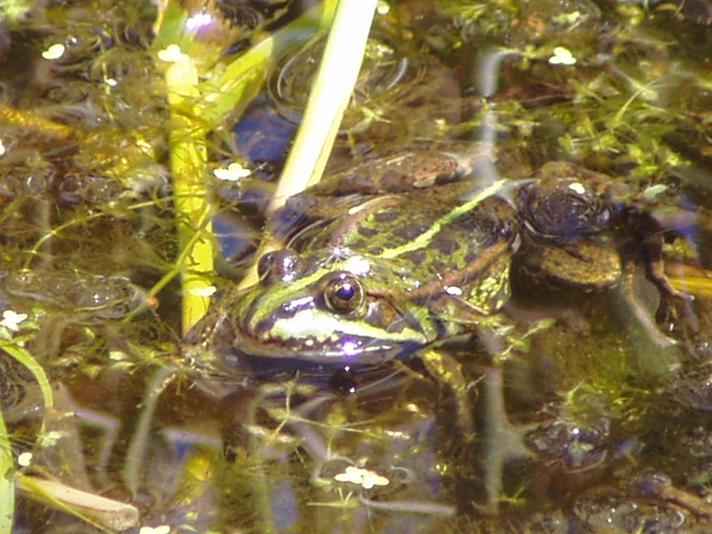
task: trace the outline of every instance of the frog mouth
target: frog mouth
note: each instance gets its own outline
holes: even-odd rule
[[[317,342],[311,338],[285,340],[277,339],[257,339],[242,332],[233,332],[234,336],[229,346],[223,346],[216,351],[221,366],[229,370],[231,374],[237,372],[251,377],[259,381],[279,382],[291,379],[296,376],[306,383],[322,387],[337,387],[332,382],[344,377],[350,377],[345,380],[355,380],[363,385],[372,381],[391,376],[394,372],[393,363],[399,360],[410,360],[414,353],[423,346],[418,343],[395,343],[367,338],[360,339],[344,336],[332,339]]]
[[[406,358],[423,345],[417,341],[395,341],[352,334],[340,331],[333,331],[329,336],[310,335],[303,337],[285,339],[274,336],[265,336],[255,337],[243,332],[236,336],[232,345],[232,349],[251,359],[262,359],[266,362],[280,360],[297,360],[321,365],[348,366],[375,366],[391,360]]]
[[[253,356],[272,360],[290,358],[329,364],[377,365],[389,360],[403,358],[428,342],[427,336],[418,323],[413,321],[398,321],[388,326],[370,323],[366,318],[336,316],[330,312],[310,305],[299,308],[290,309],[288,314],[275,313],[267,315],[260,321],[241,321],[233,324],[233,348]]]

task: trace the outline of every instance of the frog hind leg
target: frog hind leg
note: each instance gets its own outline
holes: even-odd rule
[[[657,287],[661,294],[661,302],[656,315],[656,321],[662,322],[676,315],[676,303],[681,308],[683,317],[688,326],[694,331],[698,330],[699,321],[692,307],[694,296],[674,288],[664,270],[663,255],[663,237],[660,233],[646,239],[644,244],[645,248],[647,278]]]

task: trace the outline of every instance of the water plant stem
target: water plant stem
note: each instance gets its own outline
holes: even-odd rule
[[[0,534],[11,534],[13,524],[15,496],[14,487],[14,483],[12,475],[14,471],[14,460],[7,430],[1,410],[0,413],[0,471],[3,475],[0,479]]]
[[[41,366],[27,350],[12,341],[0,341],[0,350],[4,351],[29,370],[39,385],[42,394],[45,411],[45,419],[54,406],[54,396],[47,376]],[[45,424],[44,419],[39,433],[44,432]]]
[[[314,81],[302,121],[279,182],[278,187],[269,207],[270,213],[280,207],[288,197],[298,193],[319,181],[329,156],[344,113],[351,98],[361,66],[378,0],[341,0],[338,5],[318,72]]]
[[[220,75],[201,83],[201,91],[204,95],[200,117],[209,125],[217,128],[229,115],[233,116],[243,108],[262,86],[269,70],[268,66],[293,46],[307,41],[315,32],[329,28],[333,21],[339,0],[324,0],[275,33],[256,44],[243,54],[228,63]]]
[[[12,474],[14,470],[14,460],[4,420],[0,410],[0,534],[10,534],[12,530],[15,498],[14,481]],[[0,341],[0,350],[4,351],[30,371],[38,383],[42,393],[45,410],[45,418],[52,408],[54,403],[52,390],[44,370],[29,352],[14,341]],[[40,433],[44,433],[45,425],[45,419],[43,420]]]
[[[141,412],[127,450],[126,461],[122,473],[124,482],[133,495],[137,495],[146,473],[144,462],[146,461],[155,411],[161,394],[176,375],[176,370],[170,367],[156,369],[147,385],[143,399]]]
[[[283,205],[286,199],[302,191],[320,180],[337,134],[344,113],[350,100],[358,77],[378,0],[340,0],[338,4],[318,72],[313,83],[304,115],[274,195],[267,210],[268,217]],[[262,243],[256,257],[279,247],[281,243],[268,233]],[[239,287],[245,288],[255,284],[257,280],[256,265],[252,265]]]
[[[66,139],[70,137],[72,133],[72,129],[68,126],[47,119],[31,111],[12,108],[4,105],[0,105],[0,123],[4,126],[10,126],[22,129],[24,131],[33,133],[37,135],[61,139]]]

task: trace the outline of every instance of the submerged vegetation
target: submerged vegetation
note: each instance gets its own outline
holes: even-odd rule
[[[332,375],[316,384],[269,368],[253,375],[229,371],[198,343],[185,350],[184,334],[212,308],[193,335],[206,333],[222,312],[221,300],[255,263],[264,227],[279,232],[265,217],[280,174],[336,10],[348,2],[320,1],[306,11],[289,1],[63,1],[31,2],[0,0],[0,473],[0,532],[313,532],[388,530],[474,532],[707,532],[712,524],[709,364],[712,358],[711,269],[712,13],[705,1],[463,0],[360,2],[376,14],[353,98],[340,126],[329,116],[326,130],[336,136],[326,174],[414,147],[434,147],[488,163],[476,170],[486,179],[528,179],[547,162],[565,160],[617,179],[619,197],[658,225],[663,258],[658,258],[673,287],[696,297],[668,305],[640,267],[630,275],[636,299],[621,288],[586,294],[532,279],[523,268],[512,272],[513,297],[501,316],[482,319],[481,330],[498,334],[447,347],[463,375],[462,387],[447,388],[429,377],[433,362],[397,364],[372,377]],[[458,402],[471,403],[476,433],[464,437]],[[320,141],[307,159],[322,167],[330,142]],[[311,172],[287,162],[285,173],[308,181]],[[441,362],[440,374],[453,380],[454,369]],[[299,141],[289,161],[306,153]]]

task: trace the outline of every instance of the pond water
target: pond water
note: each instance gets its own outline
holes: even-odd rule
[[[260,89],[204,132],[199,114],[189,118],[204,136],[205,167],[193,175],[209,204],[216,249],[215,272],[207,277],[217,291],[207,317],[186,337],[182,330],[180,273],[193,268],[184,253],[184,215],[176,215],[177,131],[181,109],[167,87],[167,47],[157,45],[154,2],[93,0],[29,2],[0,1],[0,398],[7,434],[0,442],[0,463],[17,489],[11,533],[384,532],[699,533],[712,531],[712,122],[712,6],[707,0],[409,0],[380,2],[357,89],[340,131],[321,188],[296,199],[267,223],[292,251],[263,263],[263,281],[276,278],[279,292],[235,290],[254,255],[266,223],[262,216],[295,135],[324,43],[313,31],[272,57]],[[167,4],[191,23],[224,20],[203,30],[219,61],[198,74],[203,82],[221,74],[219,55],[227,63],[310,8],[299,2],[231,0]],[[75,502],[48,497],[47,480],[83,492]],[[32,363],[43,369],[54,396],[50,408]],[[360,290],[370,323],[349,306]],[[331,265],[339,265],[338,286],[324,286]],[[325,303],[344,312],[336,319],[315,308]],[[8,507],[8,483],[0,491],[0,513]]]

